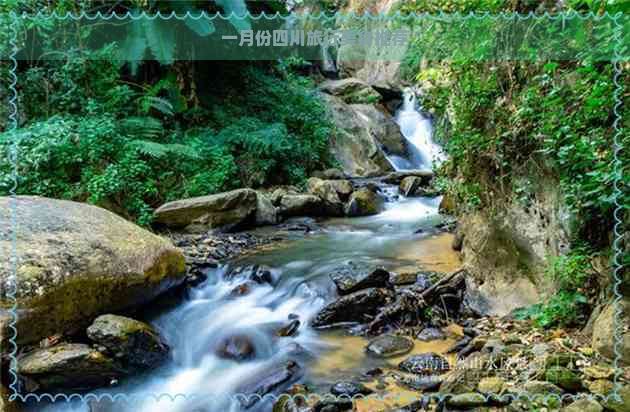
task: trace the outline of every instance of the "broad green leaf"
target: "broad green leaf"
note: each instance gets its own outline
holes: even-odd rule
[[[174,27],[171,22],[158,19],[151,20],[147,19],[143,19],[142,22],[149,47],[156,60],[163,64],[170,64],[174,62],[175,46],[175,32]]]
[[[224,11],[226,15],[230,16],[230,22],[238,31],[247,30],[251,30],[251,25],[248,17],[245,17],[248,12],[246,4],[244,0],[216,0],[217,5],[219,5]]]
[[[188,18],[185,19],[185,24],[193,31],[200,36],[205,37],[215,32],[215,28],[213,22],[211,21],[204,15],[204,16],[198,19]]]

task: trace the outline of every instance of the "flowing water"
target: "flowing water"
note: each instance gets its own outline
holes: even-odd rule
[[[168,394],[172,397],[180,395],[175,401],[165,398],[158,402],[151,398],[134,404],[118,403],[111,411],[167,411],[172,412],[195,411],[203,412],[244,410],[242,403],[229,396],[238,393],[251,393],[258,383],[284,370],[289,360],[296,361],[301,368],[281,389],[293,382],[306,383],[318,392],[326,392],[332,382],[374,367],[388,367],[383,362],[365,357],[365,338],[336,331],[316,331],[308,323],[322,307],[336,297],[334,285],[328,276],[333,269],[350,261],[375,263],[396,271],[425,269],[445,272],[455,269],[458,257],[449,249],[450,235],[418,230],[432,228],[440,219],[437,210],[440,198],[403,198],[397,194],[397,186],[381,187],[390,195],[382,213],[371,217],[330,219],[322,223],[320,229],[300,239],[282,243],[236,260],[209,272],[207,280],[189,291],[183,303],[154,317],[151,321],[172,348],[172,359],[163,367],[133,379],[116,388],[115,392],[131,394],[136,396]],[[431,139],[431,123],[415,110],[415,99],[406,95],[404,105],[397,117],[404,135],[409,140],[410,158],[406,161],[413,168],[430,168],[433,160],[441,153]],[[248,295],[233,297],[230,292],[244,279],[225,277],[229,267],[263,263],[272,268],[273,286],[266,284],[254,286]],[[224,339],[235,335],[246,336],[253,345],[255,357],[246,361],[234,361],[217,356],[216,348]],[[301,322],[297,336],[277,338],[275,331],[296,316]],[[76,403],[50,405],[50,410],[89,410],[87,406]],[[247,409],[254,411],[270,410],[270,401],[263,400]],[[439,350],[444,348],[417,343],[414,351]],[[372,410],[378,406],[364,403],[358,406],[360,410]],[[436,343],[444,347],[450,341]]]
[[[408,158],[392,155],[388,158],[396,170],[422,169],[432,169],[434,165],[439,165],[445,158],[445,154],[439,145],[434,142],[432,124],[430,119],[420,111],[419,103],[418,103],[414,90],[408,89],[403,92],[403,102],[401,107],[396,114],[395,120],[407,142]]]

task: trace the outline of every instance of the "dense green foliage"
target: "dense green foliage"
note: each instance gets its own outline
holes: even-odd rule
[[[21,129],[0,135],[0,194],[7,194],[12,183],[13,166],[8,155],[11,148],[18,148],[18,194],[32,194],[91,202],[102,205],[143,224],[150,223],[153,209],[164,202],[178,198],[204,195],[239,187],[257,187],[273,184],[301,184],[312,171],[329,166],[328,141],[332,126],[310,80],[294,74],[289,64],[172,61],[172,52],[159,46],[162,26],[142,25],[141,31],[129,37],[129,44],[111,44],[95,50],[64,49],[59,60],[36,59],[24,61],[19,68]],[[45,52],[57,53],[56,48],[65,36],[83,36],[88,29],[77,27],[76,33],[56,33],[54,22],[36,18],[31,24],[50,38],[49,43],[43,45]],[[104,4],[76,4],[57,2],[50,11],[100,11]],[[152,2],[142,7],[148,11],[190,10],[195,4]],[[210,36],[213,30],[209,25],[188,24],[189,35]],[[120,61],[120,50],[131,45],[137,48],[137,56],[130,62]],[[225,0],[217,3],[225,12],[242,10],[241,1]],[[139,66],[135,60],[145,55],[156,58]],[[15,9],[34,7],[38,1],[13,5]],[[235,20],[234,25],[250,23]]]
[[[585,243],[591,250],[590,254],[580,247],[553,264],[551,271],[559,292],[546,302],[533,308],[530,314],[540,326],[576,324],[580,308],[592,298],[579,291],[593,279],[586,263],[593,252],[610,248],[610,233],[614,223],[615,195],[613,181],[618,175],[622,186],[629,184],[628,177],[615,168],[613,144],[614,90],[612,66],[607,63],[592,63],[463,62],[448,64],[437,64],[417,74],[416,80],[433,85],[425,102],[442,120],[438,125],[438,133],[445,143],[449,158],[440,171],[443,188],[455,199],[462,209],[482,209],[488,213],[499,212],[508,202],[519,202],[526,207],[530,206],[544,182],[558,181],[572,216],[572,242],[576,245]],[[628,204],[630,200],[626,192],[616,200],[621,204]],[[621,145],[626,148],[630,143],[629,135],[623,133]]]

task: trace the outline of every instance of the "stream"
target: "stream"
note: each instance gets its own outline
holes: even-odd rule
[[[128,393],[141,398],[149,394],[196,395],[191,398],[179,397],[174,402],[164,397],[159,403],[150,398],[130,404],[123,403],[111,408],[94,408],[90,410],[158,411],[171,412],[197,411],[202,412],[227,411],[269,411],[273,402],[267,399],[251,404],[233,398],[234,393],[250,392],[274,374],[286,373],[287,365],[297,364],[283,384],[275,393],[286,391],[293,383],[307,384],[312,392],[326,393],[332,383],[377,367],[386,368],[396,361],[368,358],[363,351],[368,339],[337,330],[316,330],[309,326],[311,320],[323,306],[336,298],[335,286],[328,276],[332,270],[351,261],[380,265],[393,272],[422,269],[448,272],[458,267],[457,255],[450,249],[451,235],[430,230],[441,220],[437,211],[440,198],[405,198],[399,195],[397,186],[382,185],[381,190],[388,194],[382,213],[370,217],[329,219],[320,223],[318,229],[299,239],[279,243],[234,260],[208,272],[207,280],[188,291],[183,303],[154,317],[151,321],[170,345],[172,352],[171,360],[161,368],[133,378],[116,387],[115,393]],[[408,142],[409,159],[394,157],[390,160],[396,170],[427,168],[443,159],[442,151],[431,139],[431,122],[418,111],[415,96],[406,92],[403,105],[395,118]],[[231,291],[244,280],[240,277],[225,277],[232,268],[254,264],[271,266],[272,283],[255,285],[247,295],[234,297]],[[244,336],[252,345],[253,358],[239,361],[218,356],[216,348],[229,336]],[[90,407],[77,402],[48,405],[47,411],[89,411]],[[292,319],[300,319],[297,335],[279,338],[274,332]],[[441,351],[452,342],[446,340],[428,343],[417,342],[414,351]],[[364,405],[358,409],[369,410],[375,406]],[[113,393],[111,389],[95,393]]]

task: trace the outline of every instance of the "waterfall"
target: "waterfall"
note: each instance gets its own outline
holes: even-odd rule
[[[389,160],[396,170],[421,169],[427,169],[432,170],[433,165],[438,165],[445,159],[445,155],[440,146],[434,142],[432,136],[433,132],[431,120],[421,113],[417,100],[416,95],[412,89],[406,89],[403,94],[403,104],[396,114],[395,119],[400,128],[402,134],[407,141],[408,149],[408,160],[397,156],[390,156]]]

